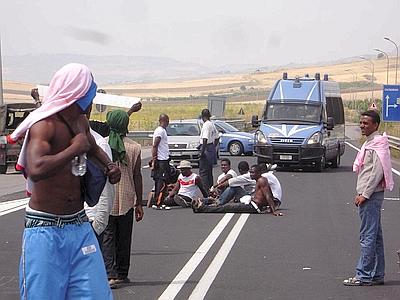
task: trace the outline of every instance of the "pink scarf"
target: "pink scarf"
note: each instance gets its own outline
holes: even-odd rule
[[[367,141],[362,145],[361,149],[358,153],[354,162],[353,167],[353,172],[359,173],[362,168],[364,164],[365,150],[374,150],[377,154],[379,158],[383,168],[384,174],[383,188],[385,188],[391,191],[393,189],[394,183],[392,173],[392,168],[390,154],[388,139],[386,133],[383,133],[383,135],[378,135],[374,137],[371,141]]]
[[[90,87],[93,79],[90,71],[87,66],[75,63],[71,63],[66,65],[56,72],[51,81],[46,95],[42,105],[30,114],[16,129],[11,135],[7,136],[7,142],[12,144],[25,137],[16,167],[19,170],[24,170],[26,166],[26,143],[30,128],[34,124],[63,110],[71,105],[86,94]],[[27,192],[29,196],[31,192],[32,183],[28,177],[27,182]]]

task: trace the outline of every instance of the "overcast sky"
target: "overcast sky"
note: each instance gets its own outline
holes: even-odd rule
[[[337,0],[333,1],[321,0],[297,1],[291,0],[201,0],[70,0],[66,1],[44,0],[0,0],[0,24],[3,55],[18,55],[36,53],[63,53],[101,55],[158,56],[174,58],[181,61],[199,63],[210,66],[216,66],[226,64],[257,64],[261,66],[280,65],[291,63],[311,63],[372,53],[374,47],[394,53],[394,46],[382,38],[386,35],[400,44],[400,0]]]

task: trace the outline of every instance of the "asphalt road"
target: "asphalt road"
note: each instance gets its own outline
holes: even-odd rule
[[[171,299],[240,299],[400,299],[400,278],[397,251],[400,247],[399,175],[395,175],[395,191],[387,193],[382,213],[386,260],[386,282],[385,286],[363,287],[344,287],[341,281],[353,275],[359,252],[358,234],[359,222],[356,206],[352,205],[356,178],[351,171],[351,165],[356,154],[354,149],[347,147],[340,169],[327,169],[322,173],[278,170],[276,174],[283,186],[283,217],[274,217],[270,215],[193,214],[191,210],[178,208],[167,211],[157,211],[146,208],[144,221],[135,224],[130,273],[131,284],[113,291],[116,299]],[[0,299],[18,299],[18,266],[23,226],[23,209],[0,216]],[[142,169],[145,180],[145,193],[152,188],[148,169]],[[239,161],[243,159],[255,164],[255,157],[231,158],[235,170]],[[217,166],[214,170],[215,177],[219,172]],[[0,179],[0,187],[5,182]]]

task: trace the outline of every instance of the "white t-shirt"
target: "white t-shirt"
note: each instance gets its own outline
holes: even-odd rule
[[[190,174],[192,175],[186,177],[181,174],[179,175],[178,180],[180,187],[178,194],[186,196],[192,199],[194,199],[197,194],[199,189],[197,185],[196,184],[196,178],[198,175],[194,173]]]
[[[153,145],[154,143],[156,138],[159,137],[161,138],[160,142],[158,146],[157,153],[157,159],[160,160],[167,160],[169,159],[169,155],[168,138],[166,130],[162,127],[160,126],[156,128],[153,135]]]
[[[212,144],[218,137],[218,132],[215,127],[213,123],[211,121],[207,120],[203,125],[201,130],[200,137],[200,144],[204,143],[203,142],[203,139],[206,138],[207,140],[207,144]]]
[[[267,173],[263,173],[262,176],[263,177],[267,179],[269,184],[274,198],[279,199],[277,200],[282,201],[282,191],[280,183],[276,176],[271,172],[265,172]]]
[[[223,173],[218,176],[217,180],[217,184],[219,184],[224,177],[229,174],[230,176],[231,174],[232,178],[237,176],[237,174],[234,170],[230,169],[227,173]]]

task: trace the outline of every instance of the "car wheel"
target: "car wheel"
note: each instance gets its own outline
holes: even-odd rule
[[[1,165],[0,168],[0,174],[6,174],[7,170],[7,165]]]
[[[325,157],[326,156],[322,156],[320,161],[315,164],[315,169],[313,169],[317,172],[322,172],[324,170],[326,162]]]
[[[334,168],[338,168],[340,165],[341,159],[340,152],[340,148],[338,148],[337,155],[332,161],[331,159],[331,167]]]
[[[230,143],[228,147],[229,151],[229,153],[233,156],[238,156],[242,154],[243,152],[243,145],[239,142],[235,141],[235,142]]]

